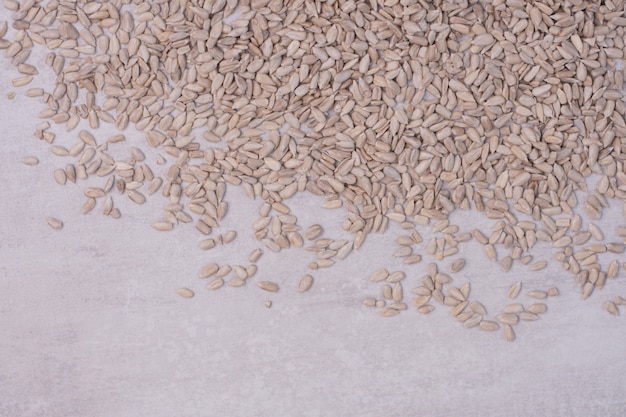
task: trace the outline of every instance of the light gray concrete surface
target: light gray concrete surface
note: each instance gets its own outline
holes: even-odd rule
[[[263,293],[254,285],[211,292],[203,288],[206,282],[195,277],[200,267],[211,261],[244,263],[250,250],[258,246],[250,229],[260,202],[247,200],[237,188],[227,191],[231,209],[220,230],[237,229],[240,237],[231,245],[204,253],[196,248],[200,237],[191,226],[160,234],[148,226],[159,217],[164,200],[157,197],[138,207],[121,196],[114,197],[124,216],[117,221],[102,215],[100,206],[87,216],[80,215],[83,187],[71,184],[61,187],[52,181],[53,168],[64,166],[70,159],[51,156],[48,145],[31,136],[43,104],[23,96],[23,87],[14,100],[6,99],[16,72],[4,58],[0,59],[0,166],[2,182],[0,186],[0,417],[52,417],[331,416],[388,417],[413,416],[626,416],[625,357],[626,326],[623,317],[612,317],[602,309],[601,302],[616,295],[626,295],[623,272],[603,290],[583,303],[573,278],[555,266],[534,275],[518,264],[507,275],[485,259],[481,249],[469,244],[461,246],[468,263],[455,282],[472,282],[472,297],[484,302],[492,315],[506,303],[505,290],[515,281],[524,280],[524,291],[557,285],[563,295],[548,300],[549,312],[539,321],[516,326],[518,341],[506,343],[501,332],[490,333],[464,329],[442,306],[426,317],[412,310],[388,319],[360,305],[363,297],[378,294],[379,286],[366,279],[377,268],[402,269],[408,273],[405,292],[417,285],[430,258],[413,267],[399,267],[391,255],[398,230],[369,238],[362,249],[331,269],[314,272],[315,284],[309,293],[299,295],[294,288],[314,256],[301,249],[263,256],[255,280],[275,280],[283,287],[278,294]],[[340,237],[341,210],[323,211],[315,198],[300,194],[291,203],[303,227],[320,220],[331,237]],[[491,224],[476,214],[457,214],[454,219],[469,228],[476,224],[488,230]],[[620,203],[613,203],[613,215],[602,222],[607,229],[623,222]],[[123,154],[141,136],[129,128],[128,142],[111,150]],[[53,231],[46,223],[46,216],[55,216],[66,222],[63,231]],[[195,290],[197,296],[188,300],[175,296],[174,289],[185,286]],[[26,154],[40,157],[41,164],[30,168],[19,162]],[[539,245],[534,258],[551,260],[552,248]],[[75,144],[77,132],[59,135],[58,143]],[[264,299],[275,302],[270,310],[262,306]]]

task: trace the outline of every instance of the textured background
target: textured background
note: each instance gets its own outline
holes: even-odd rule
[[[294,289],[314,255],[302,249],[266,254],[259,263],[259,271],[247,287],[209,292],[196,276],[199,268],[210,261],[244,263],[250,250],[259,246],[250,231],[260,202],[246,199],[238,189],[228,188],[229,214],[218,232],[235,228],[240,235],[231,245],[207,252],[196,249],[200,236],[191,225],[160,234],[148,226],[158,219],[165,200],[157,195],[142,206],[133,205],[123,196],[114,197],[124,216],[118,221],[102,215],[100,205],[87,216],[80,215],[85,184],[103,185],[102,178],[79,185],[57,186],[51,172],[71,160],[50,155],[49,146],[31,136],[43,103],[22,96],[27,87],[14,90],[10,80],[20,75],[0,53],[0,166],[2,182],[0,186],[0,417],[57,416],[70,417],[303,416],[626,416],[625,355],[626,330],[624,317],[612,317],[600,305],[614,295],[626,295],[623,271],[602,290],[583,303],[574,279],[554,265],[536,274],[517,263],[508,274],[487,260],[475,242],[463,244],[460,255],[468,259],[467,267],[454,277],[457,285],[471,280],[473,298],[482,301],[494,316],[506,303],[505,290],[515,281],[524,280],[524,291],[558,285],[562,295],[548,300],[549,311],[539,321],[516,326],[517,342],[505,343],[502,333],[465,330],[442,306],[426,317],[411,310],[390,319],[360,305],[365,296],[378,295],[380,285],[367,282],[370,272],[382,267],[406,270],[405,293],[418,284],[430,258],[410,268],[399,267],[392,256],[397,228],[384,235],[369,236],[363,248],[328,270],[315,271],[315,286],[304,295]],[[341,238],[342,210],[322,210],[320,199],[300,194],[289,202],[303,227],[319,221],[326,226],[327,236]],[[478,226],[488,233],[493,223],[471,213],[456,213],[453,220],[466,227]],[[131,144],[143,144],[141,136],[131,128],[126,133],[129,142],[111,147],[111,154],[125,156]],[[623,220],[618,202],[601,223],[610,231]],[[253,284],[263,278],[281,283],[280,293],[268,295]],[[190,301],[174,295],[174,290],[182,285],[197,291]],[[44,220],[51,215],[65,221],[63,231],[53,231]],[[534,259],[552,259],[550,246],[538,245]],[[59,136],[57,143],[71,145],[77,141],[77,131]],[[26,155],[37,155],[42,163],[32,168],[19,162]],[[15,100],[7,100],[8,91],[19,91]],[[269,298],[275,303],[269,310],[261,304]],[[453,258],[440,263],[446,271]],[[109,136],[98,133],[99,141]],[[523,295],[520,302],[532,302]]]

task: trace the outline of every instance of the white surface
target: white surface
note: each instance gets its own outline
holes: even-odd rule
[[[231,208],[222,230],[237,229],[240,237],[226,248],[204,252],[196,248],[201,236],[190,226],[159,234],[148,226],[159,217],[164,200],[156,197],[143,206],[132,205],[126,198],[115,197],[124,217],[117,221],[101,215],[101,206],[88,215],[80,216],[83,186],[54,184],[52,170],[70,161],[50,155],[49,146],[31,136],[43,104],[23,96],[24,87],[12,102],[5,98],[17,73],[4,58],[0,60],[1,187],[0,198],[0,417],[54,416],[72,417],[263,416],[626,416],[624,343],[626,338],[624,317],[612,317],[602,309],[601,302],[618,294],[625,295],[624,274],[583,303],[573,277],[555,267],[533,275],[518,263],[508,275],[487,261],[475,244],[463,244],[461,256],[468,257],[468,266],[455,277],[458,285],[470,279],[473,299],[482,300],[493,314],[507,302],[504,295],[510,283],[524,279],[526,290],[557,285],[563,295],[548,300],[549,310],[539,321],[516,326],[518,341],[507,344],[501,334],[464,329],[442,306],[426,317],[411,310],[390,319],[360,305],[363,297],[378,294],[379,285],[366,281],[371,271],[383,267],[398,269],[391,255],[395,249],[394,233],[368,237],[365,247],[333,268],[314,272],[315,284],[308,294],[298,294],[294,289],[314,255],[303,250],[291,250],[279,255],[269,253],[260,260],[258,274],[247,287],[209,292],[197,275],[199,268],[210,261],[244,263],[250,250],[257,246],[250,229],[260,202],[247,200],[236,188],[227,190]],[[331,237],[337,237],[343,210],[322,211],[319,200],[301,194],[290,202],[304,228],[322,217]],[[404,293],[418,284],[430,258],[408,269]],[[261,292],[253,282],[264,279],[276,280],[283,287],[276,295]],[[475,221],[488,232],[490,223],[468,213],[456,216],[457,221],[473,228]],[[173,290],[186,285],[198,293],[190,301],[176,296]],[[47,216],[59,217],[66,223],[63,231],[54,231],[45,222]],[[25,155],[37,155],[42,163],[32,168],[19,163]],[[551,259],[549,246],[535,251],[535,259]],[[60,143],[75,143],[77,131],[58,138]],[[620,219],[620,204],[615,204],[617,216],[604,222],[607,227]],[[266,310],[261,303],[270,298],[275,305]],[[141,137],[129,128],[128,137]],[[453,258],[441,263],[446,270]]]

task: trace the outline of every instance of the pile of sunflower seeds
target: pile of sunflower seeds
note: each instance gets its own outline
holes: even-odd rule
[[[227,213],[226,186],[239,186],[250,198],[263,200],[253,231],[266,250],[277,252],[306,244],[317,254],[309,269],[328,268],[363,245],[369,233],[384,232],[393,221],[408,232],[399,238],[397,256],[407,265],[419,263],[427,253],[438,262],[457,256],[459,243],[474,240],[484,247],[485,256],[507,271],[517,262],[534,272],[547,266],[527,253],[539,240],[553,243],[556,261],[577,280],[585,299],[620,273],[617,260],[601,266],[598,253],[623,254],[626,225],[617,229],[621,242],[607,242],[600,229],[582,218],[600,219],[609,200],[626,201],[624,66],[626,17],[624,0],[526,2],[519,0],[461,1],[377,0],[284,1],[268,0],[36,1],[2,0],[12,21],[0,23],[0,48],[20,73],[12,85],[44,103],[34,135],[49,144],[51,152],[71,162],[53,172],[59,185],[98,176],[103,186],[85,188],[84,214],[100,206],[106,216],[121,217],[111,195],[115,191],[139,205],[157,191],[169,201],[154,228],[163,232],[190,222],[206,237],[200,248],[208,250],[236,239],[235,231],[216,236],[212,232]],[[433,310],[430,300],[449,306],[464,325],[493,331],[503,325],[505,338],[514,340],[517,320],[534,320],[547,309],[544,304],[512,304],[492,320],[485,319],[486,308],[469,298],[469,287],[453,287],[451,278],[431,263],[413,302],[419,313]],[[324,236],[319,225],[302,228],[288,206],[290,197],[304,192],[325,198],[324,208],[344,210],[343,228],[354,238],[337,241]],[[385,282],[380,297],[363,301],[388,317],[407,309],[401,274],[377,270],[371,281]],[[254,275],[261,250],[254,249],[247,265],[209,265],[202,268],[201,277],[214,277],[207,287],[242,286]],[[489,236],[478,230],[463,234],[448,218],[456,210],[474,210],[497,222]],[[55,75],[55,85],[27,89],[42,69],[27,63],[34,48],[47,51],[45,62]],[[128,159],[114,159],[107,151],[112,144],[131,141],[128,129],[141,132],[146,141],[133,141]],[[121,133],[105,139],[77,127],[84,119],[93,131],[103,123],[114,125]],[[145,156],[146,146],[160,151],[156,163],[167,167],[165,176],[155,176]],[[51,124],[64,126],[76,140],[70,147],[60,144]],[[418,229],[430,227],[437,236],[425,243],[426,253],[415,253],[413,247],[423,241]],[[608,312],[618,315],[623,298],[604,302]],[[313,277],[308,274],[294,287],[304,292],[313,286]],[[559,293],[556,289],[530,291],[529,296],[541,299]],[[271,293],[279,290],[278,283],[262,281],[258,287]],[[463,269],[464,259],[453,259],[451,274]],[[600,179],[593,189],[587,183],[592,174]],[[176,291],[185,298],[194,292],[185,288]],[[50,219],[52,228],[62,228],[61,220]],[[37,158],[25,157],[24,164],[37,164]]]

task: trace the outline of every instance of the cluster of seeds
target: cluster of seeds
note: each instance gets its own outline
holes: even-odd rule
[[[470,301],[471,283],[467,281],[459,287],[453,286],[453,278],[449,275],[439,271],[436,263],[430,263],[428,267],[429,272],[421,280],[421,284],[411,290],[414,295],[413,304],[420,314],[430,314],[435,308],[434,303],[451,308],[451,314],[468,329],[476,327],[486,331],[496,331],[502,325],[505,339],[512,342],[515,338],[515,333],[513,327],[521,321],[533,321],[539,319],[539,314],[547,312],[547,305],[543,303],[534,303],[526,307],[520,303],[507,304],[493,319],[487,318],[488,314],[487,309],[482,303],[476,300]],[[401,271],[390,272],[385,268],[375,271],[370,277],[371,282],[383,282],[380,298],[370,297],[363,299],[364,306],[378,308],[381,315],[387,317],[396,315],[409,307],[403,302],[404,296],[402,282],[406,277],[405,273]],[[529,298],[542,299],[560,294],[555,286],[546,290],[533,290],[527,293]],[[507,290],[507,297],[512,300],[516,299],[520,294],[522,287],[522,282],[517,282]],[[454,261],[450,268],[453,273],[459,272],[465,264],[465,260],[461,258]]]
[[[626,19],[624,0],[543,2],[505,1],[333,0],[329,1],[235,0],[70,1],[2,0],[12,14],[11,34],[7,22],[0,23],[0,46],[21,75],[12,82],[17,89],[34,82],[40,70],[27,62],[34,47],[47,50],[45,62],[55,77],[55,85],[26,90],[26,96],[37,97],[46,105],[34,135],[50,144],[51,152],[68,162],[53,173],[58,184],[101,177],[102,186],[85,188],[84,214],[101,205],[104,214],[118,219],[122,214],[111,198],[114,190],[139,205],[158,191],[169,202],[153,227],[162,232],[190,222],[206,237],[200,248],[208,250],[236,239],[235,232],[212,236],[228,209],[224,197],[228,186],[240,186],[249,198],[263,200],[253,227],[256,239],[272,252],[305,246],[316,254],[311,270],[329,267],[363,245],[369,233],[384,232],[392,221],[407,231],[394,255],[406,265],[418,264],[426,254],[440,261],[458,254],[460,243],[474,240],[483,245],[485,256],[507,272],[518,262],[537,272],[548,266],[528,253],[538,241],[552,242],[556,260],[576,278],[585,299],[620,272],[617,260],[603,268],[599,253],[623,254],[626,225],[617,229],[622,242],[606,242],[600,229],[589,222],[585,228],[579,210],[598,220],[611,199],[626,201],[624,66]],[[513,307],[490,320],[483,320],[486,310],[469,299],[469,287],[446,287],[452,279],[431,265],[414,305],[422,314],[432,310],[430,299],[449,306],[465,326],[493,330],[503,323],[507,339],[514,339],[513,321],[538,314],[542,307]],[[343,227],[353,238],[339,241],[323,236],[319,225],[303,230],[287,204],[292,196],[305,192],[324,197],[323,209],[344,209]],[[236,286],[245,285],[261,252],[250,254],[250,265],[208,265],[200,276],[215,276],[207,287]],[[385,317],[405,309],[400,273],[376,272],[376,280],[386,281],[381,299],[366,299],[366,304],[380,307]],[[489,236],[478,230],[462,233],[448,219],[455,210],[477,210],[496,222]],[[50,123],[63,126],[70,133],[86,122],[92,130],[107,122],[121,131],[132,129],[142,133],[120,133],[103,140],[81,129],[77,141],[54,133]],[[108,149],[131,141],[128,158],[115,159]],[[144,154],[150,147],[165,174],[156,176]],[[417,228],[431,227],[436,236],[424,243]],[[306,275],[297,287],[301,292],[311,287],[312,277]],[[276,282],[259,282],[262,290],[279,291]],[[587,188],[590,175],[600,178],[594,189]],[[456,259],[451,271],[463,269],[464,260]],[[181,297],[193,296],[192,290],[180,289]],[[24,164],[37,164],[37,158],[25,157]],[[418,244],[426,244],[423,253],[414,252]],[[51,220],[51,227],[61,228],[62,222]],[[541,290],[528,293],[541,299]]]

